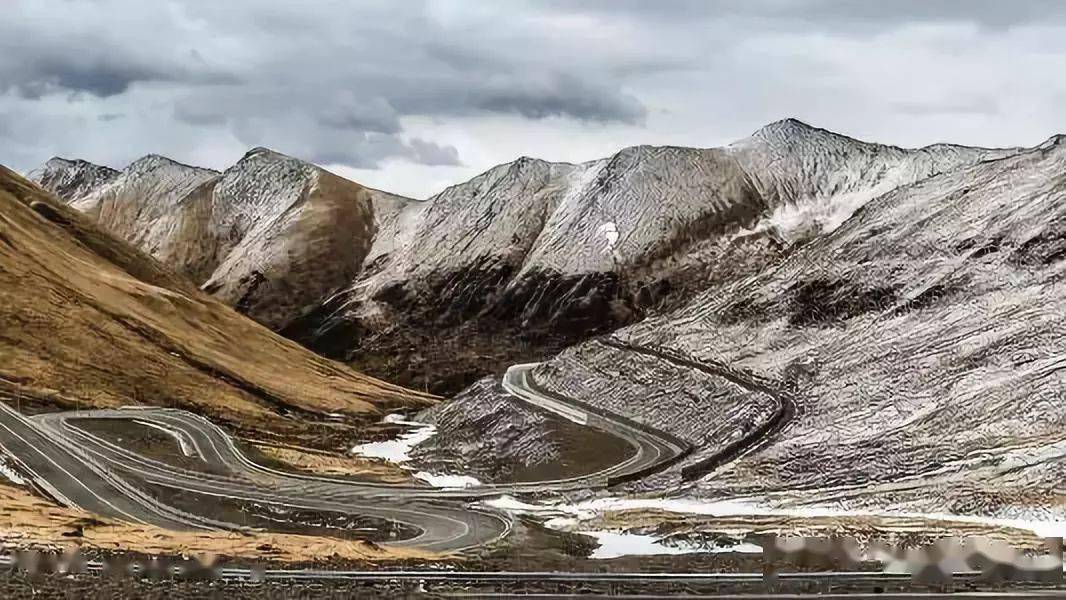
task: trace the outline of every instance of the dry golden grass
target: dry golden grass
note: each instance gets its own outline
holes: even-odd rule
[[[132,551],[151,555],[224,556],[257,560],[274,560],[290,562],[310,562],[332,557],[348,560],[369,560],[430,559],[440,556],[416,550],[384,547],[364,542],[292,534],[216,532],[176,532],[156,527],[100,519],[83,511],[55,506],[21,489],[0,484],[0,544],[9,548],[71,548]]]
[[[344,456],[288,446],[281,446],[256,443],[256,448],[265,455],[275,460],[280,461],[298,469],[323,475],[336,475],[355,476],[368,481],[395,484],[410,484],[414,481],[410,472],[388,462],[355,456]]]
[[[0,166],[0,379],[23,387],[30,395],[66,398],[86,406],[111,406],[134,403],[175,406],[196,411],[246,429],[283,430],[300,426],[298,420],[282,416],[291,409],[373,416],[389,408],[426,406],[435,399],[357,373],[343,365],[318,356],[277,335],[195,289],[190,283],[139,251],[111,237],[40,188]]]
[[[203,293],[181,276],[106,232],[35,185],[0,166],[0,399],[25,398],[44,408],[107,407],[137,403],[181,407],[260,435],[314,432],[300,411],[342,413],[371,418],[387,409],[430,405],[435,398],[385,383],[318,356],[277,335]],[[424,555],[354,542],[300,535],[172,532],[155,527],[89,520],[87,513],[59,508],[20,489],[0,485],[0,541],[19,545],[69,544],[152,553],[215,554],[296,561],[336,555],[346,559],[394,559]],[[296,466],[341,468],[308,453],[290,451],[276,457],[293,460]],[[366,468],[387,479],[388,469],[351,463],[350,468]],[[85,522],[82,537],[65,537],[81,522]]]

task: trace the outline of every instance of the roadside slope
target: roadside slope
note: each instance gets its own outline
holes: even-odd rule
[[[301,428],[299,420],[283,418],[289,412],[335,412],[371,416],[387,408],[429,405],[433,399],[359,374],[342,365],[326,360],[275,334],[197,290],[190,282],[138,251],[104,233],[77,212],[11,171],[0,167],[0,385],[9,399],[19,395],[27,404],[41,410],[78,405],[103,407],[134,403],[181,406],[203,413],[245,430]]]

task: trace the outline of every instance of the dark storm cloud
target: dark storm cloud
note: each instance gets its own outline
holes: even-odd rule
[[[56,62],[36,65],[27,71],[33,71],[19,80],[10,81],[10,85],[19,93],[30,98],[38,98],[46,94],[58,91],[86,92],[99,97],[108,97],[125,92],[133,82],[158,80],[166,78],[163,74],[132,65],[98,64],[84,65]]]
[[[26,98],[37,99],[50,94],[87,94],[101,98],[106,98],[124,93],[134,84],[144,82],[168,82],[188,85],[237,83],[234,75],[219,70],[197,59],[194,55],[176,56],[171,52],[148,47],[142,52],[125,40],[122,31],[114,27],[96,29],[75,21],[64,21],[62,14],[48,24],[32,18],[20,18],[19,2],[13,11],[5,7],[5,20],[0,23],[0,91],[14,92]],[[71,2],[71,5],[87,6],[85,2]]]
[[[565,74],[552,74],[544,78],[514,81],[492,88],[480,90],[471,98],[475,107],[495,112],[515,112],[531,119],[542,119],[548,117],[570,116],[590,121],[636,123],[644,119],[646,110],[639,100],[632,96],[612,91]]]

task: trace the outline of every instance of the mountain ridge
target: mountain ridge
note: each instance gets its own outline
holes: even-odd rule
[[[559,163],[526,157],[496,166],[422,201],[361,187],[304,162],[258,147],[214,179],[212,192],[187,193],[176,218],[140,246],[165,255],[168,245],[209,245],[178,262],[204,289],[273,328],[319,352],[395,380],[448,393],[508,361],[541,357],[577,341],[679,304],[704,287],[771,265],[790,249],[834,229],[868,201],[889,191],[953,169],[1018,151],[941,145],[909,149],[864,142],[788,118],[766,125],[747,138],[717,149],[643,145],[624,148],[608,157],[581,163]],[[330,192],[316,196],[328,217],[285,224],[285,210],[322,177],[333,183]],[[125,188],[121,197],[132,204],[166,204],[164,197]],[[240,167],[269,162],[275,172],[292,172],[292,182],[278,175],[270,186],[259,185],[265,171]],[[474,340],[458,360],[446,343],[432,341],[446,336]],[[502,335],[529,346],[526,352],[502,351],[492,339]],[[102,201],[97,190],[77,202]],[[145,228],[128,226],[135,240]],[[195,234],[173,235],[186,226]],[[440,372],[436,382],[426,371]]]

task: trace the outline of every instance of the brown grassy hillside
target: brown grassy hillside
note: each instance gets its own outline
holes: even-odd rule
[[[195,410],[244,429],[291,429],[303,420],[285,418],[324,412],[339,412],[370,417],[390,408],[428,405],[432,398],[357,373],[342,365],[322,358],[277,335],[198,291],[191,283],[131,246],[114,238],[34,184],[0,166],[0,390],[18,393],[44,407],[111,406],[135,403],[175,406]]]

